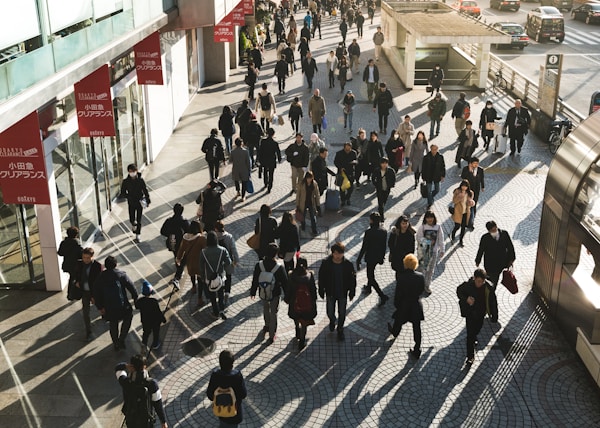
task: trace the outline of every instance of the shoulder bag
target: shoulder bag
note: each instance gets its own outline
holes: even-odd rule
[[[260,248],[260,239],[261,225],[261,221],[260,216],[258,220],[259,222],[259,229],[258,233],[254,233],[247,241],[247,245],[252,249],[256,251]]]

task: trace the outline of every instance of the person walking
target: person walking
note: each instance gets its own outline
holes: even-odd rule
[[[221,196],[224,192],[226,188],[222,182],[218,180],[211,180],[207,185],[205,190],[201,191],[195,202],[203,208],[198,208],[202,214],[201,219],[204,224],[204,230],[209,231],[214,230],[214,228],[216,221],[224,217],[224,209]]]
[[[302,104],[298,97],[294,97],[294,98],[289,108],[288,118],[289,118],[292,128],[292,133],[295,134],[300,133],[299,122],[301,118],[302,120],[303,116]]]
[[[396,172],[393,168],[389,167],[389,160],[383,156],[379,163],[381,166],[372,173],[372,181],[374,186],[375,186],[378,204],[378,210],[382,223],[385,219],[384,213],[385,211],[385,206],[392,188],[395,186],[396,178]]]
[[[361,51],[360,47],[357,42],[357,39],[353,39],[351,44],[348,47],[348,52],[350,60],[349,66],[350,70],[356,73],[360,72],[358,67],[359,65]]]
[[[160,234],[166,238],[166,248],[173,253],[176,269],[175,275],[171,283],[177,288],[179,288],[179,284],[183,271],[184,266],[176,263],[177,254],[183,238],[183,235],[189,231],[190,223],[182,216],[184,208],[180,203],[176,203],[173,208],[173,216],[166,219],[163,224],[160,230]]]
[[[286,272],[288,272],[294,269],[296,255],[300,250],[299,232],[293,216],[291,212],[287,211],[283,213],[281,222],[277,229],[277,236],[279,240],[279,244],[280,252],[283,256],[284,265]]]
[[[407,171],[412,171],[414,174],[415,183],[414,184],[414,189],[417,189],[422,175],[422,165],[424,156],[428,153],[429,149],[427,145],[427,140],[423,131],[419,131],[411,146],[409,154],[409,165]]]
[[[396,280],[398,283],[398,275],[405,271],[403,261],[405,256],[415,252],[415,236],[416,232],[410,223],[408,216],[402,215],[397,220],[390,230],[388,241],[388,246],[390,253],[389,259],[391,264],[391,268],[396,272]]]
[[[423,158],[422,171],[422,175],[427,187],[428,210],[433,204],[434,198],[439,192],[440,182],[444,181],[446,172],[444,158],[439,152],[438,146],[432,143],[429,154],[428,152]]]
[[[367,85],[367,90],[368,98],[369,102],[372,102],[374,93],[379,81],[379,72],[378,68],[373,59],[369,59],[368,63],[363,72],[363,80]]]
[[[430,140],[434,138],[434,133],[435,131],[435,136],[439,136],[440,130],[441,122],[446,111],[446,101],[442,97],[441,93],[438,92],[435,96],[435,98],[428,103],[428,110],[427,114],[430,118],[430,133],[429,138]]]
[[[459,143],[457,148],[457,152],[455,157],[455,161],[458,169],[462,168],[461,162],[464,158],[468,163],[472,155],[475,150],[478,146],[478,135],[472,127],[472,121],[468,119],[465,123],[466,127],[462,130],[458,138]]]
[[[313,160],[319,156],[320,150],[321,148],[325,148],[326,146],[324,141],[320,139],[318,134],[312,132],[308,146],[309,154],[309,167],[311,167]]]
[[[204,282],[198,280],[200,274],[199,261],[202,249],[207,247],[206,238],[203,234],[201,224],[197,221],[192,221],[188,232],[183,235],[183,238],[177,254],[176,263],[185,265],[192,284],[191,294],[197,294],[197,303],[199,307],[205,306],[202,296],[209,296]]]
[[[251,299],[255,299],[257,292],[260,287],[259,296],[263,302],[263,315],[264,321],[263,334],[269,333],[268,345],[272,344],[276,338],[276,334],[278,323],[277,314],[282,293],[285,300],[287,280],[288,280],[286,271],[283,265],[277,261],[277,255],[279,251],[279,247],[273,241],[267,248],[264,259],[261,260],[255,265],[250,293]]]
[[[358,13],[356,16],[355,20],[357,28],[357,33],[358,37],[362,39],[363,37],[363,29],[365,18],[360,9],[358,9]]]
[[[317,316],[317,291],[313,272],[307,269],[307,260],[303,258],[299,258],[295,269],[289,275],[286,295],[288,306],[288,316],[295,321],[296,337],[298,341],[298,349],[301,350],[306,346],[306,338],[307,326],[315,324],[314,318]]]
[[[524,138],[528,133],[531,122],[531,118],[528,110],[522,106],[522,102],[520,99],[516,99],[513,107],[508,110],[503,131],[503,135],[506,135],[506,130],[508,127],[508,135],[510,139],[510,155],[514,155],[516,150],[520,154],[524,142]]]
[[[241,105],[237,110],[235,116],[235,122],[239,127],[240,131],[239,133],[240,137],[243,141],[247,143],[246,138],[247,135],[246,132],[251,120],[252,111],[249,107],[248,100],[244,99]]]
[[[81,298],[81,294],[80,290],[75,288],[77,264],[82,257],[82,253],[83,249],[79,241],[79,228],[72,226],[66,229],[66,236],[60,244],[57,253],[58,255],[64,257],[61,266],[62,271],[69,274],[67,293],[67,300],[78,300]]]
[[[341,32],[342,42],[345,44],[347,34],[348,30],[348,25],[345,17],[342,17],[341,24],[340,22],[339,28],[340,34]]]
[[[390,299],[381,289],[375,277],[375,269],[378,264],[383,264],[386,252],[387,232],[381,226],[382,218],[379,213],[374,212],[369,215],[369,223],[370,227],[365,231],[362,244],[356,263],[357,271],[360,270],[361,262],[364,256],[367,266],[367,285],[364,286],[362,292],[366,295],[370,295],[373,287],[380,298],[379,307],[381,307]]]
[[[252,49],[250,53],[254,67],[259,71],[262,68],[263,62],[262,46],[260,46],[255,43],[253,43],[253,45]]]
[[[292,189],[290,193],[290,196],[294,194],[307,169],[309,162],[309,150],[303,139],[303,135],[300,133],[296,134],[295,142],[290,144],[285,151],[287,161],[291,164],[292,173],[291,177],[292,183]]]
[[[308,43],[308,38],[304,36],[301,36],[300,41],[298,45],[298,49],[297,49],[300,54],[300,59],[302,70],[303,74],[304,72],[304,64],[308,54],[310,52],[309,41]],[[314,70],[312,74],[313,76],[314,74]],[[308,80],[308,75],[307,77],[307,82]],[[312,77],[311,80],[312,82]]]
[[[378,134],[375,130],[370,133],[370,138],[367,145],[366,151],[367,155],[368,167],[368,179],[370,180],[373,172],[379,167],[381,158],[384,158],[384,153],[383,146],[381,142],[378,138]]]
[[[206,161],[208,165],[210,178],[211,180],[219,178],[219,167],[222,162],[225,166],[225,158],[223,146],[221,140],[217,138],[218,130],[214,127],[210,132],[210,136],[204,140],[201,150],[206,155]]]
[[[262,142],[259,149],[258,157],[263,173],[264,186],[267,190],[267,194],[271,192],[273,184],[274,171],[278,163],[281,163],[281,152],[279,148],[279,145],[274,139],[275,130],[273,128],[269,128],[267,132],[267,137]]]
[[[404,159],[405,149],[404,142],[400,139],[399,134],[395,129],[391,134],[385,146],[385,151],[386,155],[390,161],[393,169],[398,172],[400,168],[404,167]]]
[[[224,278],[227,272],[231,272],[231,259],[227,249],[219,245],[216,232],[212,229],[207,232],[207,244],[206,248],[202,249],[199,259],[199,264],[200,276],[208,286],[213,280],[222,277],[221,286],[215,290],[208,289],[212,310],[212,315],[216,320],[220,317],[223,321],[227,319],[224,313],[225,306],[224,297]]]
[[[290,30],[288,37],[288,42],[287,46],[283,49],[282,54],[284,57],[285,61],[289,68],[288,76],[293,75],[296,68],[294,52],[296,44],[296,34],[294,31]]]
[[[259,216],[255,222],[254,232],[260,236],[260,243],[258,253],[259,260],[262,260],[266,255],[270,244],[275,242],[277,235],[277,227],[278,227],[276,219],[272,217],[271,206],[264,204],[260,207]]]
[[[322,16],[319,10],[317,10],[313,15],[313,19],[312,34],[312,38],[316,38],[317,29],[319,34],[319,39],[322,39],[321,30],[321,26]]]
[[[440,89],[444,79],[444,72],[440,65],[441,64],[435,64],[428,78],[428,84],[432,87],[432,91],[430,96],[432,96],[435,89],[436,95],[440,93]]]
[[[320,199],[319,186],[314,180],[314,176],[311,171],[307,171],[303,179],[297,188],[296,195],[296,208],[302,217],[301,226],[301,230],[305,231],[306,223],[306,214],[307,210],[311,221],[311,230],[314,237],[318,234],[316,223],[316,213],[320,211]]]
[[[373,36],[373,42],[375,46],[375,60],[378,61],[381,55],[382,50],[382,46],[384,42],[384,33],[383,35],[381,26],[378,26],[376,32]]]
[[[277,113],[275,100],[272,94],[268,91],[268,87],[266,83],[263,83],[261,87],[262,88],[258,95],[255,107],[255,111],[260,114],[260,118],[262,128],[266,130],[270,128],[273,117]]]
[[[483,138],[484,142],[484,150],[488,149],[490,142],[494,137],[495,124],[495,120],[501,120],[491,100],[487,100],[485,108],[481,112],[479,125],[480,133]]]
[[[260,124],[258,123],[256,115],[253,112],[250,116],[250,122],[246,130],[246,137],[243,141],[248,149],[251,161],[252,168],[254,169],[260,162],[257,163],[258,152],[261,145],[261,140],[265,134],[265,132]]]
[[[225,147],[227,155],[229,156],[231,152],[232,148],[233,136],[236,132],[235,124],[234,123],[235,115],[232,110],[230,106],[224,106],[223,110],[218,122],[218,128],[223,136],[225,141]]]
[[[415,130],[414,126],[411,122],[411,118],[409,115],[405,115],[402,123],[398,126],[397,131],[401,140],[404,144],[404,153],[405,165],[408,166],[409,162],[409,156],[411,152],[412,141]]]
[[[479,159],[476,157],[471,157],[468,165],[464,167],[461,173],[461,178],[468,181],[473,194],[473,200],[475,203],[470,210],[470,219],[467,226],[471,232],[474,228],[474,222],[477,210],[477,205],[480,193],[485,190],[485,185],[484,172],[483,168],[479,167]]]
[[[245,203],[248,183],[251,178],[251,163],[249,151],[244,147],[240,138],[236,138],[235,143],[235,148],[231,153],[230,158],[232,165],[232,170],[231,174],[234,181],[237,197],[241,197],[241,201]]]
[[[346,176],[350,183],[350,187],[344,190],[340,190],[340,197],[341,205],[350,205],[350,199],[353,191],[357,165],[358,161],[356,152],[352,148],[352,144],[349,142],[345,142],[343,149],[337,152],[335,156],[334,163],[338,171],[338,177],[342,177],[342,171]],[[358,183],[358,178],[356,178],[356,182]],[[339,182],[339,178],[335,181]]]
[[[135,307],[140,311],[142,327],[143,327],[142,338],[143,353],[147,353],[148,340],[151,333],[153,338],[151,348],[155,350],[160,348],[161,344],[159,339],[160,335],[160,327],[162,323],[166,323],[167,321],[159,306],[158,302],[155,298],[151,297],[155,292],[151,284],[145,279],[142,284],[141,293],[141,297],[136,300]]]
[[[358,133],[356,138],[351,138],[352,145],[352,149],[356,152],[357,156],[357,164],[355,169],[355,173],[356,187],[360,187],[360,178],[362,174],[367,175],[368,179],[370,179],[370,175],[372,171],[369,164],[368,159],[368,154],[367,150],[369,145],[369,141],[366,137],[366,132],[363,128],[359,128]]]
[[[126,290],[129,291],[134,302],[138,299],[138,294],[132,281],[125,272],[117,269],[117,261],[115,257],[111,256],[107,256],[104,263],[105,270],[100,273],[97,278],[94,285],[96,293],[94,297],[96,306],[104,319],[110,323],[109,331],[115,351],[126,348],[125,341],[130,328],[133,316],[133,311],[132,306],[127,296]],[[121,327],[119,333],[119,322],[122,321]]]
[[[466,364],[470,365],[474,363],[475,349],[477,342],[477,337],[483,325],[483,321],[487,312],[492,320],[497,320],[498,311],[496,298],[493,286],[486,280],[487,272],[483,269],[476,269],[472,277],[467,281],[458,286],[456,291],[459,301],[461,316],[466,319],[466,327],[467,335],[466,339],[467,355]]]
[[[389,322],[387,325],[389,333],[395,338],[400,334],[403,325],[409,321],[412,325],[415,345],[409,352],[413,358],[419,359],[421,352],[421,342],[422,338],[421,327],[421,323],[424,319],[424,314],[421,300],[421,296],[425,289],[425,280],[423,274],[415,271],[418,267],[418,258],[413,254],[407,254],[403,260],[404,270],[397,275],[395,295],[394,296],[394,305],[396,309],[393,316],[394,320],[393,327]]]
[[[469,181],[465,180],[462,180],[458,188],[453,191],[452,203],[454,208],[452,215],[452,219],[454,222],[454,227],[451,233],[451,243],[455,243],[455,234],[460,229],[459,247],[464,247],[463,239],[465,234],[466,227],[469,221],[470,213],[470,208],[474,206],[473,193],[470,189]]]
[[[259,68],[257,68],[254,62],[251,59],[248,63],[247,72],[246,76],[244,80],[249,87],[248,94],[248,100],[254,100],[255,87],[259,72]]]
[[[101,264],[94,259],[94,248],[87,247],[82,250],[81,260],[77,262],[75,269],[74,282],[74,286],[81,291],[82,297],[82,311],[85,329],[86,329],[86,340],[89,341],[93,338],[92,333],[90,313],[90,307],[95,301],[96,290],[95,285],[96,280],[103,269]]]
[[[235,397],[235,401],[231,403],[235,409],[235,416],[227,417],[219,417],[221,427],[236,427],[243,422],[243,401],[247,396],[247,390],[243,376],[239,370],[233,368],[235,359],[233,353],[228,350],[224,350],[219,355],[219,369],[214,369],[211,374],[206,393],[208,399],[212,402],[220,402],[219,397],[228,395]],[[230,401],[225,398],[225,401],[228,405]]]
[[[328,174],[333,176],[337,175],[327,166],[327,160],[328,152],[327,148],[323,146],[324,147],[320,147],[318,156],[311,162],[311,168],[310,168],[313,173],[315,182],[316,182],[319,188],[319,193],[321,197],[328,186]],[[321,213],[319,209],[319,214]]]
[[[323,120],[326,114],[326,106],[325,99],[321,97],[319,89],[315,89],[313,95],[310,99],[308,105],[308,113],[311,120],[313,129],[313,133],[322,133],[322,126]]]
[[[289,71],[288,64],[285,59],[285,56],[282,54],[276,64],[274,70],[274,74],[277,78],[278,82],[279,95],[285,94],[285,89],[286,79],[289,75]]]
[[[367,7],[368,15],[368,16],[370,19],[370,23],[372,26],[374,17],[376,7],[375,2],[374,0],[369,0]]]
[[[394,100],[390,91],[384,82],[379,82],[379,90],[373,102],[373,112],[377,111],[379,118],[379,133],[387,134],[387,128],[388,116],[390,115],[390,111],[394,105]]]
[[[340,93],[343,93],[347,80],[348,75],[349,73],[351,78],[352,76],[351,71],[348,64],[346,56],[344,56],[339,60],[338,67],[338,79],[340,83]]]
[[[503,270],[511,267],[516,259],[514,246],[509,234],[506,230],[500,230],[494,220],[486,222],[486,228],[488,232],[481,237],[475,261],[477,268],[480,264],[483,257],[484,267],[487,273],[487,277],[496,289],[501,274]]]
[[[460,91],[459,98],[454,105],[452,111],[451,116],[455,121],[455,130],[458,136],[460,136],[461,132],[465,127],[465,122],[470,116],[470,105],[466,98],[466,93]]]
[[[225,272],[226,274],[224,289],[224,304],[227,305],[231,291],[232,281],[232,272],[233,268],[237,267],[239,263],[239,255],[237,250],[236,241],[231,233],[225,230],[225,225],[223,221],[220,220],[216,222],[214,231],[216,232],[218,244],[219,245],[227,250],[232,260],[231,269]]]
[[[416,237],[418,258],[420,268],[425,277],[425,291],[431,295],[431,289],[430,287],[437,262],[444,255],[444,237],[441,225],[437,224],[437,219],[435,214],[429,210],[425,213],[423,222],[418,229]]]
[[[335,51],[335,55],[337,58],[340,62],[343,57],[348,55],[348,53],[344,42],[339,42],[337,47]]]
[[[126,198],[128,205],[129,219],[133,229],[133,233],[136,235],[136,241],[141,243],[141,232],[142,224],[141,224],[143,209],[149,206],[151,202],[145,181],[142,179],[141,174],[138,170],[136,164],[129,164],[127,168],[128,172],[128,176],[123,180],[120,191],[120,198]]]
[[[352,90],[348,90],[345,95],[342,101],[343,106],[344,124],[344,129],[348,129],[350,134],[352,133],[353,115],[353,111],[356,101]]]
[[[309,50],[302,61],[302,72],[305,76],[307,81],[309,93],[313,88],[313,79],[315,74],[318,70],[315,59],[312,56],[311,52]]]
[[[322,299],[326,298],[327,315],[329,319],[329,331],[332,332],[337,328],[337,334],[338,340],[342,341],[345,339],[344,328],[348,298],[351,302],[354,299],[356,291],[356,272],[352,263],[344,257],[345,249],[344,243],[336,242],[331,246],[331,254],[326,259],[322,261],[318,274],[318,289],[319,295]],[[337,305],[338,318],[336,318],[335,311]]]

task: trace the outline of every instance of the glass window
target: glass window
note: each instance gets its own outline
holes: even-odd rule
[[[591,232],[596,238],[600,240],[600,166],[596,162],[590,169],[583,181],[573,209],[573,213],[585,228]]]

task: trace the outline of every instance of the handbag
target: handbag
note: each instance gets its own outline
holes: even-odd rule
[[[341,173],[342,178],[342,182],[340,188],[342,191],[346,191],[350,189],[351,185],[351,183],[346,174],[343,170]]]
[[[425,183],[421,183],[420,187],[421,197],[427,199],[428,197],[428,191],[427,184]]]
[[[334,76],[338,76],[339,74],[339,70],[337,67],[334,71]]]
[[[433,91],[433,87],[431,85],[427,85],[429,86],[426,86],[426,92],[428,93],[432,93]]]
[[[300,209],[296,209],[295,214],[295,220],[299,223],[303,223],[304,221],[304,214]]]
[[[260,248],[260,241],[261,221],[259,217],[259,229],[258,233],[254,233],[247,241],[247,245],[252,249],[256,251]]]
[[[501,282],[507,289],[511,294],[516,294],[518,291],[518,287],[516,278],[511,268],[506,268],[502,273],[502,280]]]
[[[352,70],[351,69],[347,69],[346,74],[346,79],[347,81],[351,81],[353,78]]]
[[[323,130],[326,130],[328,125],[327,124],[327,120],[325,116],[323,116],[322,121],[322,126]]]
[[[485,127],[486,130],[490,131],[494,131],[495,129],[495,123],[493,122],[486,122]]]
[[[273,76],[271,80],[271,84],[276,85],[278,84],[278,80],[277,76]]]
[[[455,209],[454,205],[451,202],[448,206],[448,212],[452,215],[454,215]]]
[[[251,194],[254,193],[255,190],[253,184],[251,180],[248,180],[246,183],[246,189],[247,193]]]

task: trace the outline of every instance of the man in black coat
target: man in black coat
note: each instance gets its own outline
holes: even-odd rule
[[[110,324],[110,334],[113,344],[115,350],[125,349],[125,340],[131,325],[133,314],[133,308],[127,296],[126,289],[130,293],[134,301],[139,297],[133,283],[126,273],[116,268],[117,264],[116,258],[112,256],[108,256],[104,263],[106,270],[100,273],[94,284],[95,294],[95,303],[97,308],[103,316]],[[122,321],[121,329],[119,334],[119,322]]]
[[[273,138],[275,131],[272,127],[267,130],[268,135],[261,143],[258,152],[258,158],[264,173],[264,185],[267,190],[267,193],[270,193],[273,186],[273,176],[277,163],[280,163],[282,158],[278,143]]]
[[[96,290],[95,285],[96,280],[102,271],[102,265],[94,259],[94,248],[88,247],[82,250],[81,260],[77,262],[75,277],[75,286],[81,290],[82,296],[82,310],[85,328],[86,328],[86,338],[88,341],[92,339],[91,320],[90,315],[90,307],[95,301]]]
[[[251,120],[252,111],[248,105],[248,100],[244,99],[242,102],[241,106],[237,109],[235,117],[235,123],[239,125],[240,131],[240,137],[243,141],[247,143],[246,140],[246,130]]]
[[[202,205],[202,217],[201,219],[204,224],[204,230],[209,231],[213,231],[217,220],[224,218],[224,209],[221,196],[224,192],[226,187],[224,183],[218,180],[211,180],[207,185],[206,190],[201,191],[195,202],[200,205]]]
[[[264,131],[262,127],[258,121],[256,115],[252,112],[250,116],[250,121],[246,129],[246,137],[244,140],[249,151],[250,155],[252,168],[256,167],[256,153],[258,153],[261,141],[264,135]]]
[[[378,210],[382,222],[385,218],[384,214],[385,206],[388,199],[391,189],[395,186],[396,176],[395,170],[389,166],[389,160],[383,156],[380,161],[380,168],[377,169],[372,173],[371,178],[374,186],[375,186],[378,203]]]
[[[508,126],[508,135],[510,139],[510,155],[514,155],[516,149],[520,154],[524,141],[524,136],[528,134],[529,127],[531,122],[531,118],[527,109],[522,106],[522,101],[519,99],[515,99],[514,107],[508,110],[503,131],[503,135],[506,135],[506,129]]]
[[[421,340],[422,336],[420,323],[424,318],[424,313],[420,297],[423,293],[425,289],[425,280],[423,274],[415,271],[418,266],[418,258],[413,254],[407,254],[403,260],[404,270],[398,274],[394,299],[394,305],[396,309],[393,315],[394,321],[394,325],[388,324],[388,331],[396,338],[399,334],[403,325],[407,322],[411,322],[413,329],[413,335],[415,343],[414,347],[410,352],[411,356],[417,359],[421,356]]]
[[[484,260],[484,266],[490,280],[495,288],[499,280],[500,273],[506,268],[510,267],[514,262],[516,258],[514,246],[510,237],[507,231],[498,229],[497,225],[495,221],[487,221],[486,226],[488,232],[481,237],[479,246],[475,261],[478,267],[483,256]]]
[[[253,46],[252,50],[250,52],[251,57],[256,69],[260,70],[262,66],[263,62],[262,53],[258,47],[256,43],[254,43]]]
[[[380,82],[379,85],[379,90],[376,94],[373,104],[373,109],[374,113],[377,109],[379,121],[379,132],[386,136],[387,132],[388,118],[390,110],[394,105],[393,102],[393,98],[391,93],[384,82]]]
[[[373,59],[369,59],[368,63],[363,72],[363,82],[367,83],[367,88],[368,100],[372,102],[374,92],[379,81],[379,73],[378,68]]]
[[[363,294],[368,295],[371,293],[371,289],[374,288],[380,298],[379,307],[383,306],[389,298],[381,289],[375,278],[375,269],[377,265],[384,263],[387,246],[387,233],[385,229],[381,228],[381,215],[375,212],[370,214],[369,222],[371,226],[365,232],[361,249],[356,262],[357,270],[360,270],[361,261],[364,255],[367,266],[367,277],[368,281],[367,285],[363,287]]]
[[[143,209],[142,200],[144,200],[146,206],[149,206],[151,202],[145,181],[142,179],[141,174],[138,170],[136,164],[129,164],[127,168],[128,172],[128,176],[123,180],[120,192],[120,198],[126,198],[128,203],[129,219],[133,229],[137,241],[140,242],[141,228],[141,222]]]
[[[289,71],[287,62],[285,60],[285,56],[282,54],[280,58],[277,62],[275,66],[274,74],[277,78],[278,82],[279,95],[285,94],[285,87],[286,79],[289,75]]]
[[[350,188],[344,191],[340,190],[340,195],[341,205],[350,205],[350,198],[353,192],[355,175],[356,174],[355,170],[358,163],[357,154],[352,148],[352,144],[349,142],[344,142],[344,148],[336,153],[334,163],[340,176],[342,171],[345,173],[350,183]],[[357,184],[358,182],[358,178],[356,178]]]
[[[228,350],[223,350],[219,356],[219,369],[214,369],[211,374],[206,394],[211,402],[215,399],[215,395],[218,388],[227,389],[232,388],[235,395],[235,401],[236,415],[232,417],[219,417],[221,423],[226,426],[230,425],[233,427],[238,426],[243,420],[243,401],[247,396],[247,390],[243,376],[239,370],[233,368],[234,362],[234,356],[232,352]]]
[[[445,164],[443,156],[438,152],[439,148],[436,144],[430,146],[430,152],[424,156],[422,166],[422,179],[426,182],[428,194],[428,210],[433,204],[433,197],[438,194],[440,182],[444,180],[445,176]]]
[[[458,286],[457,290],[457,294],[459,301],[461,316],[466,318],[467,342],[467,357],[466,364],[471,365],[474,360],[474,350],[477,343],[477,336],[483,325],[483,320],[488,310],[492,322],[496,322],[498,318],[498,313],[497,302],[493,286],[486,280],[487,272],[483,269],[476,269],[472,278]]]
[[[223,146],[221,140],[217,138],[218,130],[214,128],[210,131],[210,136],[204,140],[201,150],[206,155],[206,159],[209,169],[210,179],[219,179],[219,165],[221,161],[225,166],[225,156]]]
[[[290,144],[285,151],[287,161],[291,164],[292,174],[291,173],[292,187],[290,195],[294,194],[298,186],[304,177],[305,170],[308,166],[310,157],[308,147],[303,140],[303,136],[300,132],[296,134],[295,142]]]
[[[182,215],[184,208],[180,203],[176,203],[173,208],[173,216],[166,219],[161,228],[160,232],[162,236],[166,237],[166,248],[173,253],[175,261],[176,261],[180,245],[183,239],[183,235],[189,231],[190,225],[188,220],[184,219]],[[178,263],[180,264],[175,263],[176,267],[176,272],[174,278],[171,282],[177,289],[186,263]]]
[[[317,64],[310,51],[308,51],[301,64],[302,66],[302,73],[304,73],[307,81],[309,92],[312,90],[313,84],[313,79],[316,72],[318,72]]]
[[[313,173],[315,181],[317,182],[319,188],[319,192],[321,196],[328,187],[328,174],[334,176],[336,175],[331,169],[327,167],[327,161],[328,151],[326,147],[321,147],[319,150],[319,155],[312,161],[311,165],[311,169]]]
[[[477,204],[480,192],[484,191],[485,187],[484,174],[483,168],[479,167],[479,159],[476,157],[471,157],[468,165],[464,167],[461,173],[461,178],[467,180],[470,185],[470,189],[473,191],[475,204],[471,209],[468,228],[472,231],[474,228],[474,221],[476,214]]]
[[[344,340],[344,326],[348,297],[351,302],[355,296],[356,288],[356,272],[352,263],[348,260],[344,258],[345,246],[340,242],[336,242],[331,248],[332,254],[323,261],[318,273],[318,282],[319,296],[327,299],[327,315],[329,319],[329,331],[332,332],[336,329],[336,322],[337,320],[337,330],[338,340]],[[338,308],[338,319],[336,320],[335,311],[336,303]]]

